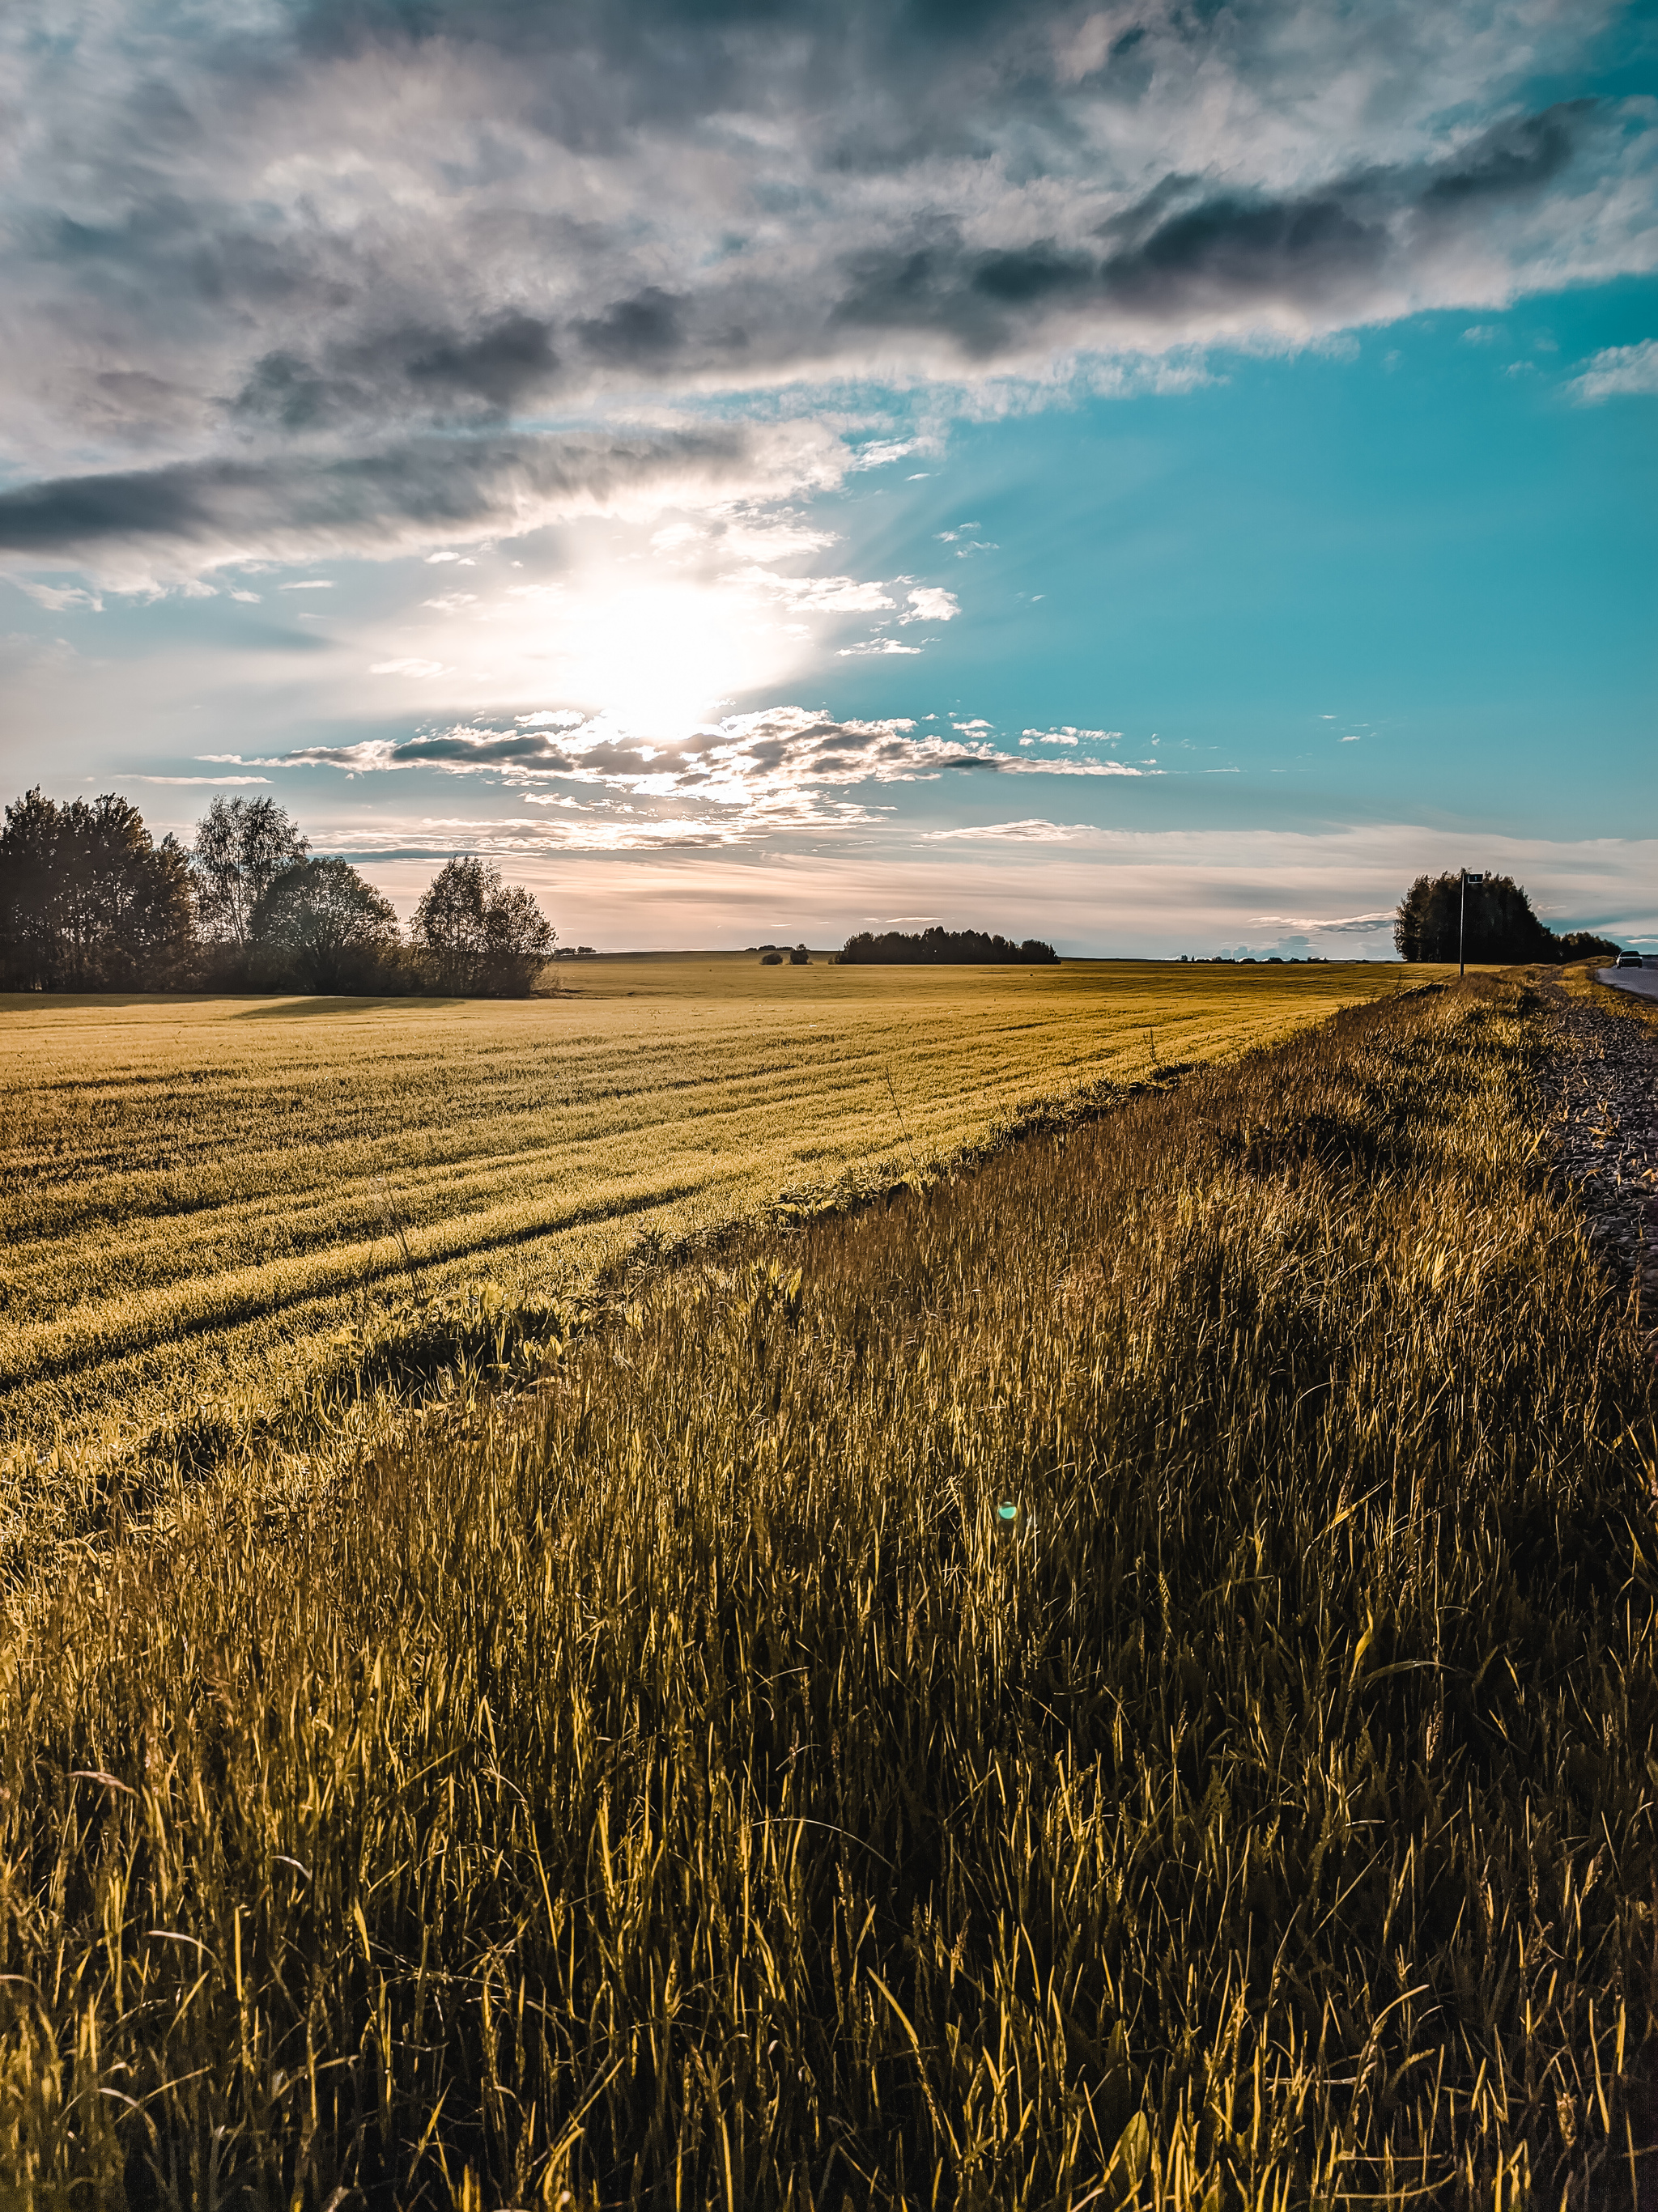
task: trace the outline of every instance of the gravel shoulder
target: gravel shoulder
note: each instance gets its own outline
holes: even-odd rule
[[[1624,1297],[1638,1294],[1643,1320],[1658,1352],[1658,1012],[1634,996],[1592,983],[1586,994],[1546,980],[1542,986],[1559,1042],[1551,1068],[1550,1107],[1557,1126],[1557,1170],[1576,1200],[1596,1255]]]

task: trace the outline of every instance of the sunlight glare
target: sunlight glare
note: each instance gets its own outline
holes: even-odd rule
[[[408,679],[435,705],[440,696],[474,712],[534,702],[599,714],[639,735],[679,738],[751,693],[788,684],[816,657],[812,632],[752,588],[733,582],[628,574],[613,568],[589,568],[568,581],[512,586],[501,596],[467,604],[428,602],[418,632],[399,625],[394,658],[379,664],[387,675]]]

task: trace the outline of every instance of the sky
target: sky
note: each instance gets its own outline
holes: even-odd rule
[[[837,943],[863,927],[978,927],[1086,954],[1393,957],[1391,912],[1416,874],[1466,866],[1517,876],[1546,921],[1658,948],[1658,8],[1579,0],[13,0],[0,18],[0,709],[5,797],[120,791],[185,839],[216,793],[277,798],[320,852],[345,854],[406,913],[449,854],[477,851],[534,890],[564,943],[609,948]]]

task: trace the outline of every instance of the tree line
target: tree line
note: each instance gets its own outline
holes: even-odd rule
[[[877,935],[864,931],[849,938],[837,958],[841,964],[972,964],[994,963],[1055,964],[1059,957],[1052,945],[1033,939],[1016,944],[999,935],[969,929],[952,931],[936,925],[917,934],[892,931]]]
[[[388,900],[341,857],[315,857],[289,814],[272,799],[215,798],[186,847],[170,833],[155,843],[136,807],[116,793],[58,805],[35,788],[7,808],[0,841],[0,988],[18,992],[254,988],[352,994],[430,991],[466,995],[524,995],[552,952],[555,933],[527,889],[503,884],[499,869],[473,855],[452,859],[436,873],[405,933]]]
[[[1524,888],[1509,876],[1487,873],[1465,890],[1460,874],[1450,872],[1433,878],[1423,873],[1413,882],[1397,910],[1393,932],[1396,949],[1405,962],[1455,963],[1460,956],[1472,963],[1504,965],[1615,957],[1619,946],[1588,931],[1555,933],[1534,915]]]

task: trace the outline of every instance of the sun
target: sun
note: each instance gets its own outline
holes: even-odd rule
[[[510,584],[489,593],[455,592],[424,602],[397,624],[394,648],[370,664],[375,676],[412,692],[424,707],[486,712],[535,702],[597,714],[638,735],[670,740],[687,733],[742,698],[787,685],[816,659],[813,625],[793,619],[770,598],[739,582],[642,574],[631,563],[618,562],[551,581]]]

